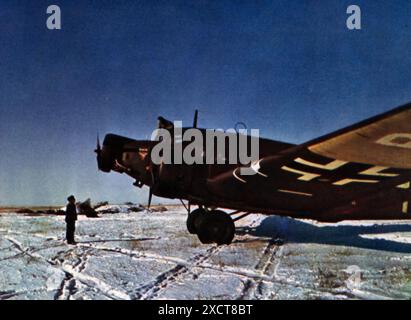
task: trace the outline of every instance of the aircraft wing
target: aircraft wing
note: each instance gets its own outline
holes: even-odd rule
[[[251,207],[267,206],[286,211],[303,211],[316,212],[325,219],[326,214],[343,210],[352,215],[361,209],[361,204],[367,204],[367,209],[376,206],[375,212],[387,203],[393,202],[397,211],[408,213],[408,202],[405,209],[404,201],[411,198],[409,189],[411,177],[411,103],[324,136],[261,159],[250,166],[256,174],[252,175],[243,175],[240,168],[219,175],[209,180],[208,185],[211,193],[221,195],[229,202],[247,204]],[[359,213],[351,218],[361,218]]]

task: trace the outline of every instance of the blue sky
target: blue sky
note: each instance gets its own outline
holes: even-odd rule
[[[63,204],[67,195],[73,193],[80,199],[146,202],[146,191],[131,187],[132,180],[123,175],[98,173],[96,166],[94,150],[97,131],[101,135],[110,132],[142,139],[149,137],[159,115],[191,125],[194,108],[200,109],[199,125],[203,127],[232,128],[237,121],[244,121],[249,128],[259,128],[262,136],[299,143],[411,101],[411,32],[408,20],[411,15],[411,1],[344,1],[340,0],[236,1],[36,1],[3,0],[0,7],[0,205],[26,205]],[[351,4],[360,5],[362,12],[362,31],[349,31],[346,27],[346,7]],[[46,28],[46,7],[51,4],[59,5],[62,12],[62,30],[52,31]]]

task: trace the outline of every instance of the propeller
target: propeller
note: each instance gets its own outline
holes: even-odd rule
[[[99,136],[99,134],[97,134],[97,145],[95,150],[94,151],[97,155],[97,161],[99,169],[100,169],[101,159],[101,146]]]
[[[150,209],[152,198],[153,193],[153,189],[155,185],[156,181],[153,168],[153,164],[151,160],[151,147],[148,148],[148,152],[150,159],[149,165],[148,169],[151,176],[151,184],[149,188],[149,192],[148,205],[148,209]]]

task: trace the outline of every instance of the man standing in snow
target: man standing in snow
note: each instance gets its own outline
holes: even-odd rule
[[[69,203],[67,204],[66,211],[65,219],[66,225],[66,239],[68,244],[76,244],[75,239],[74,241],[75,225],[77,218],[76,201],[75,197],[72,195],[67,198],[67,199]]]

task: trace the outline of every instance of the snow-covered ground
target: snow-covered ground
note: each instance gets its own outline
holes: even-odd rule
[[[238,222],[236,240],[229,246],[202,245],[195,236],[188,234],[185,228],[186,213],[182,207],[170,207],[169,212],[145,212],[106,214],[98,218],[88,218],[81,216],[77,224],[77,246],[66,245],[63,240],[65,229],[64,216],[30,216],[12,213],[0,213],[0,299],[344,299],[351,298],[370,299],[411,298],[411,221],[399,222],[345,222],[337,224],[321,224],[310,221],[252,215]]]

